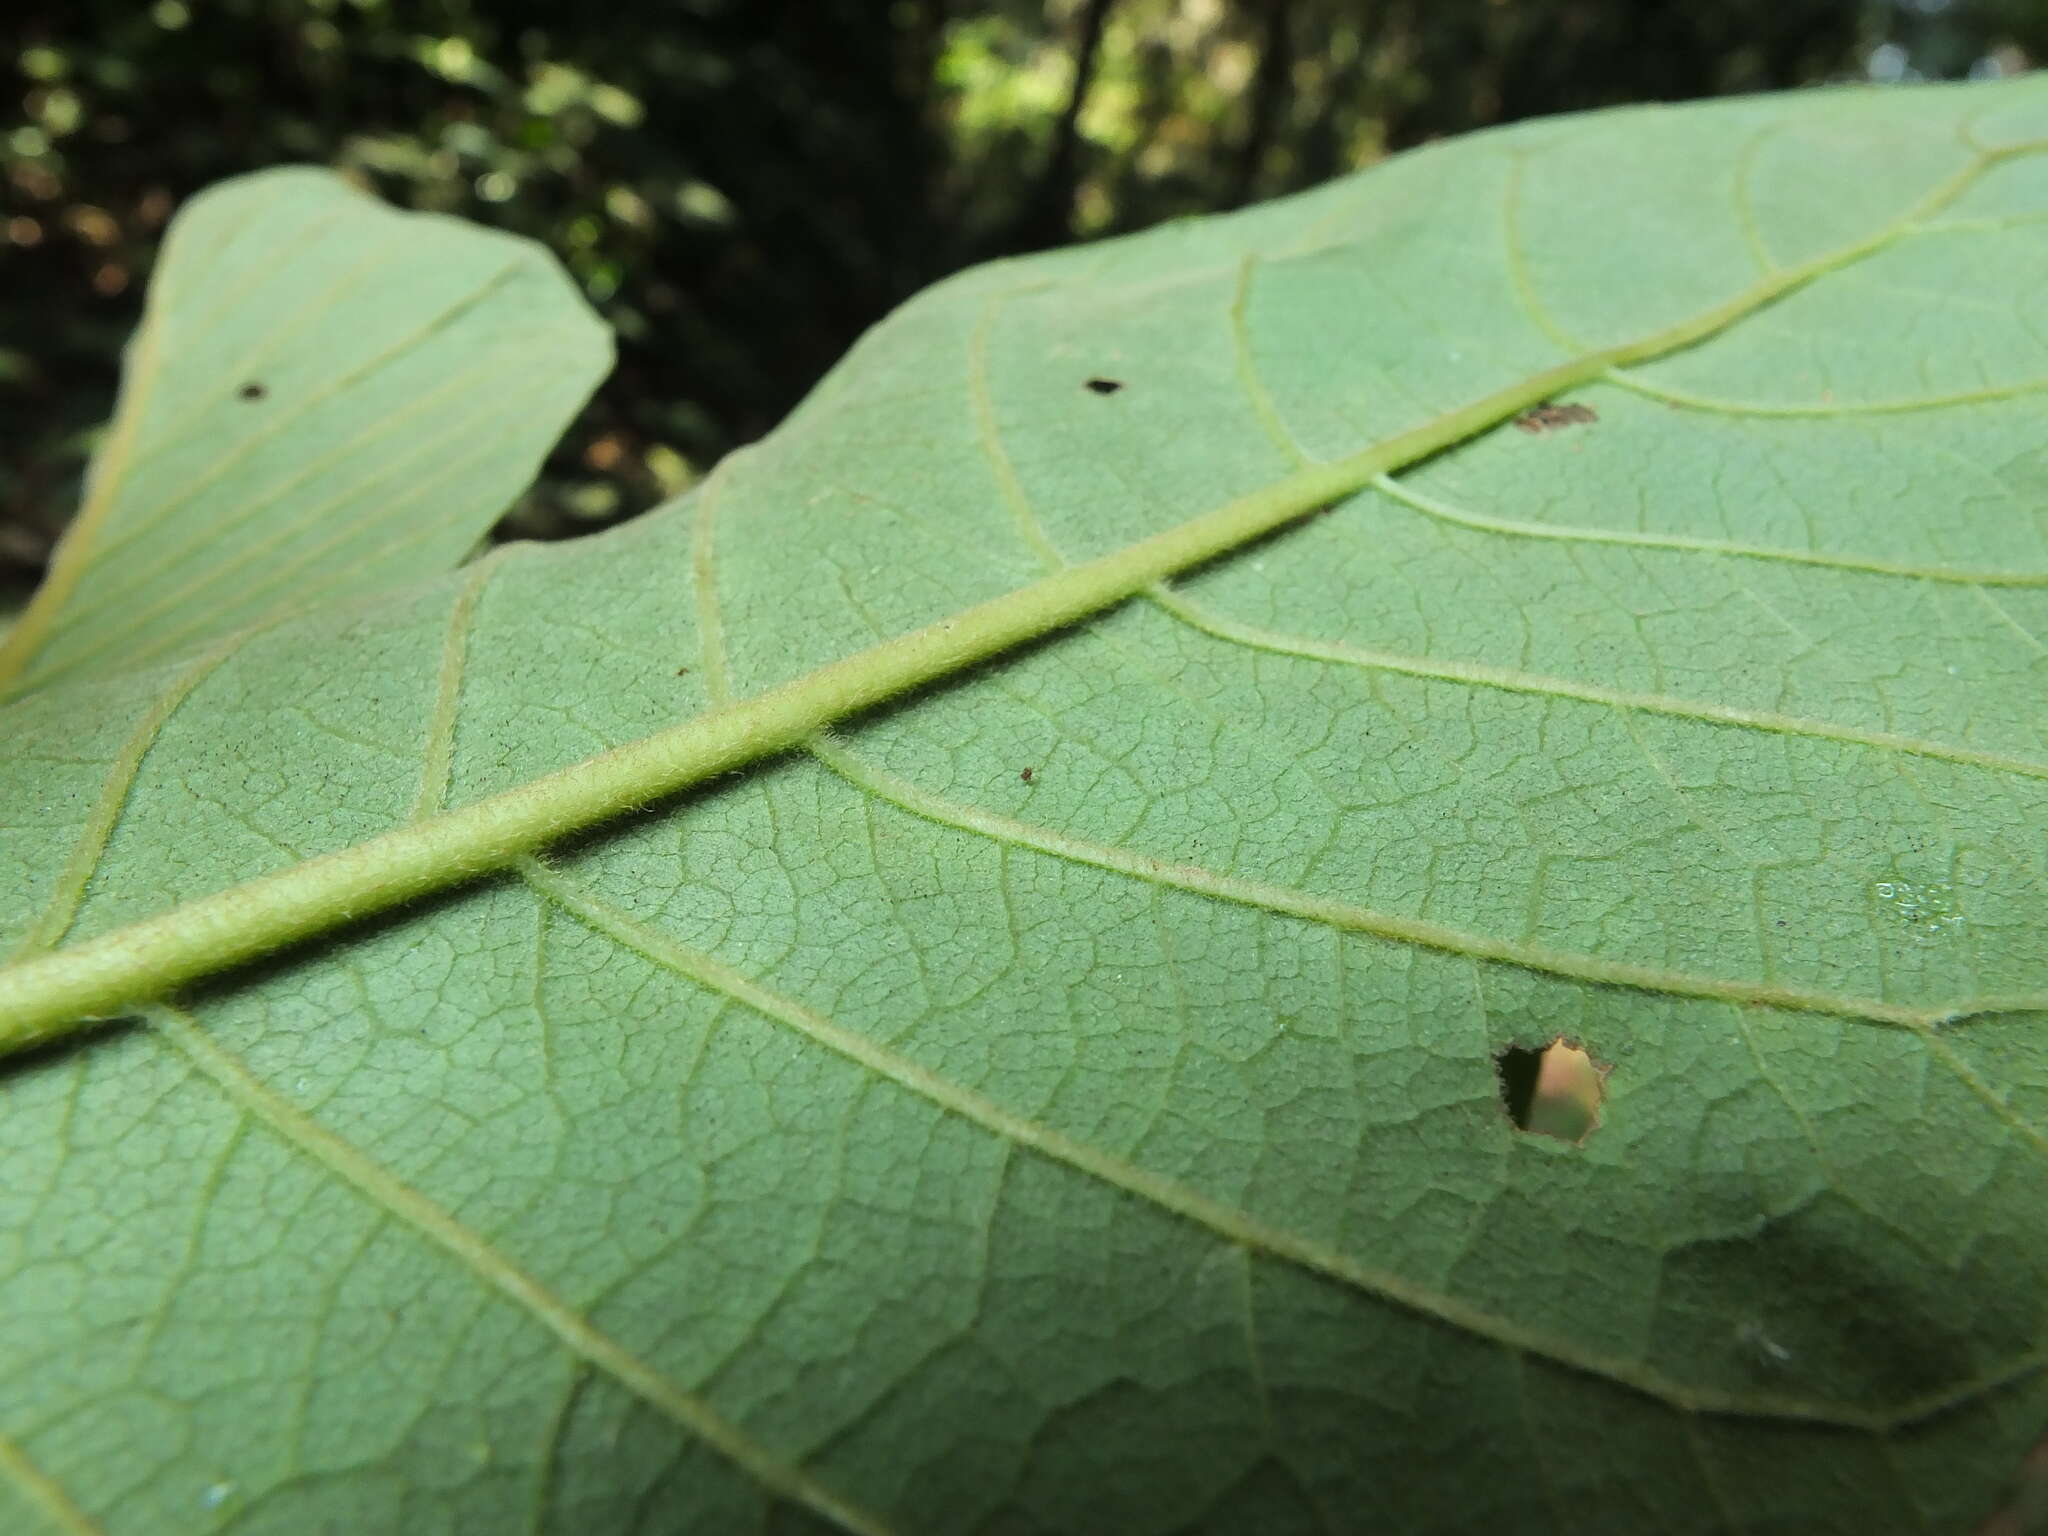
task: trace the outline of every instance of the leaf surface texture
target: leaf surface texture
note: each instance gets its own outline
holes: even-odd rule
[[[0,938],[16,965],[521,787],[939,627],[1342,465],[1357,483],[1210,560],[1175,545],[1122,601],[853,713],[821,703],[812,734],[544,848],[450,849],[497,872],[390,911],[334,910],[313,939],[145,1006],[142,1020],[12,1059],[0,1124],[0,1494],[59,1529],[1138,1531],[1964,1531],[1991,1509],[2047,1415],[2047,852],[2048,458],[2048,91],[2027,81],[1966,89],[1809,95],[1553,120],[1437,146],[1287,202],[962,274],[871,332],[785,425],[682,501],[602,538],[454,564],[586,388],[592,333],[523,248],[437,226],[417,291],[372,265],[386,214],[351,212],[324,257],[360,283],[305,279],[305,323],[263,345],[272,390],[242,399],[253,340],[176,327],[179,266],[159,286],[123,401],[137,444],[202,465],[274,463],[267,485],[442,486],[459,506],[328,578],[304,554],[380,522],[327,523],[329,498],[248,488],[246,531],[291,607],[252,594],[202,519],[229,515],[104,450],[93,491],[160,561],[147,581],[96,555],[42,639],[15,642],[24,694],[0,716]],[[1600,1129],[1578,1148],[1516,1132],[1500,1106],[1495,1054],[1566,1036],[1610,1067]],[[216,193],[180,227],[196,283],[234,293],[230,207],[266,252],[342,194],[299,174]],[[402,293],[428,327],[412,396],[369,368],[368,321]],[[251,411],[283,408],[303,378],[331,404],[259,445]],[[149,367],[196,380],[169,405],[137,406]]]

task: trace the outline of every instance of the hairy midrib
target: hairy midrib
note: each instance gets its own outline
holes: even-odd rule
[[[1870,256],[1956,198],[1992,164],[2042,147],[2030,143],[1985,154],[1949,178],[1893,223],[1850,245],[1768,276],[1721,305],[1635,341],[1583,353],[1346,458],[1303,468],[1157,535],[1058,572],[752,697],[714,710],[485,799],[200,898],[87,941],[0,968],[0,1056],[62,1038],[195,980],[487,873],[579,830],[800,745],[830,724],[1088,618],[1179,572],[1231,552],[1364,487],[1377,476],[1410,467],[1557,394],[1596,380],[1609,369],[1642,363],[1698,344],[1825,274]]]

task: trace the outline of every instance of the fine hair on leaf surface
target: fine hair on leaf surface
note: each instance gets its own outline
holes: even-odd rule
[[[1551,119],[1434,145],[1290,200],[962,273],[910,301],[862,340],[779,429],[672,504],[596,538],[468,556],[609,363],[607,337],[549,257],[526,242],[380,206],[320,172],[265,172],[196,198],[174,224],[80,515],[43,590],[0,642],[1,1529],[134,1532],[432,1529],[982,1531],[1967,1531],[2001,1505],[2048,1418],[2048,731],[2047,88],[2030,78],[1956,88],[1832,91]],[[1527,1077],[1566,1046],[1579,1074],[1544,1118]]]

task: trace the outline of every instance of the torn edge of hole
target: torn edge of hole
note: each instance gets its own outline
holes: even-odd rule
[[[1512,1043],[1495,1054],[1494,1065],[1500,1094],[1509,1122],[1519,1131],[1581,1146],[1601,1127],[1607,1080],[1613,1065],[1593,1059],[1581,1043],[1559,1034],[1538,1049]]]

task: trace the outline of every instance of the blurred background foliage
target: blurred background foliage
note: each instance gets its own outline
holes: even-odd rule
[[[0,388],[0,586],[27,588],[74,505],[164,224],[182,199],[224,176],[282,162],[327,162],[399,204],[447,211],[536,237],[555,250],[620,336],[620,365],[501,533],[561,537],[627,516],[690,482],[721,453],[768,430],[863,328],[916,289],[966,263],[1274,196],[1434,137],[1542,113],[1816,83],[2016,73],[2048,54],[2048,0],[1001,0],[618,0],[586,6],[507,0],[13,0],[0,34]]]

